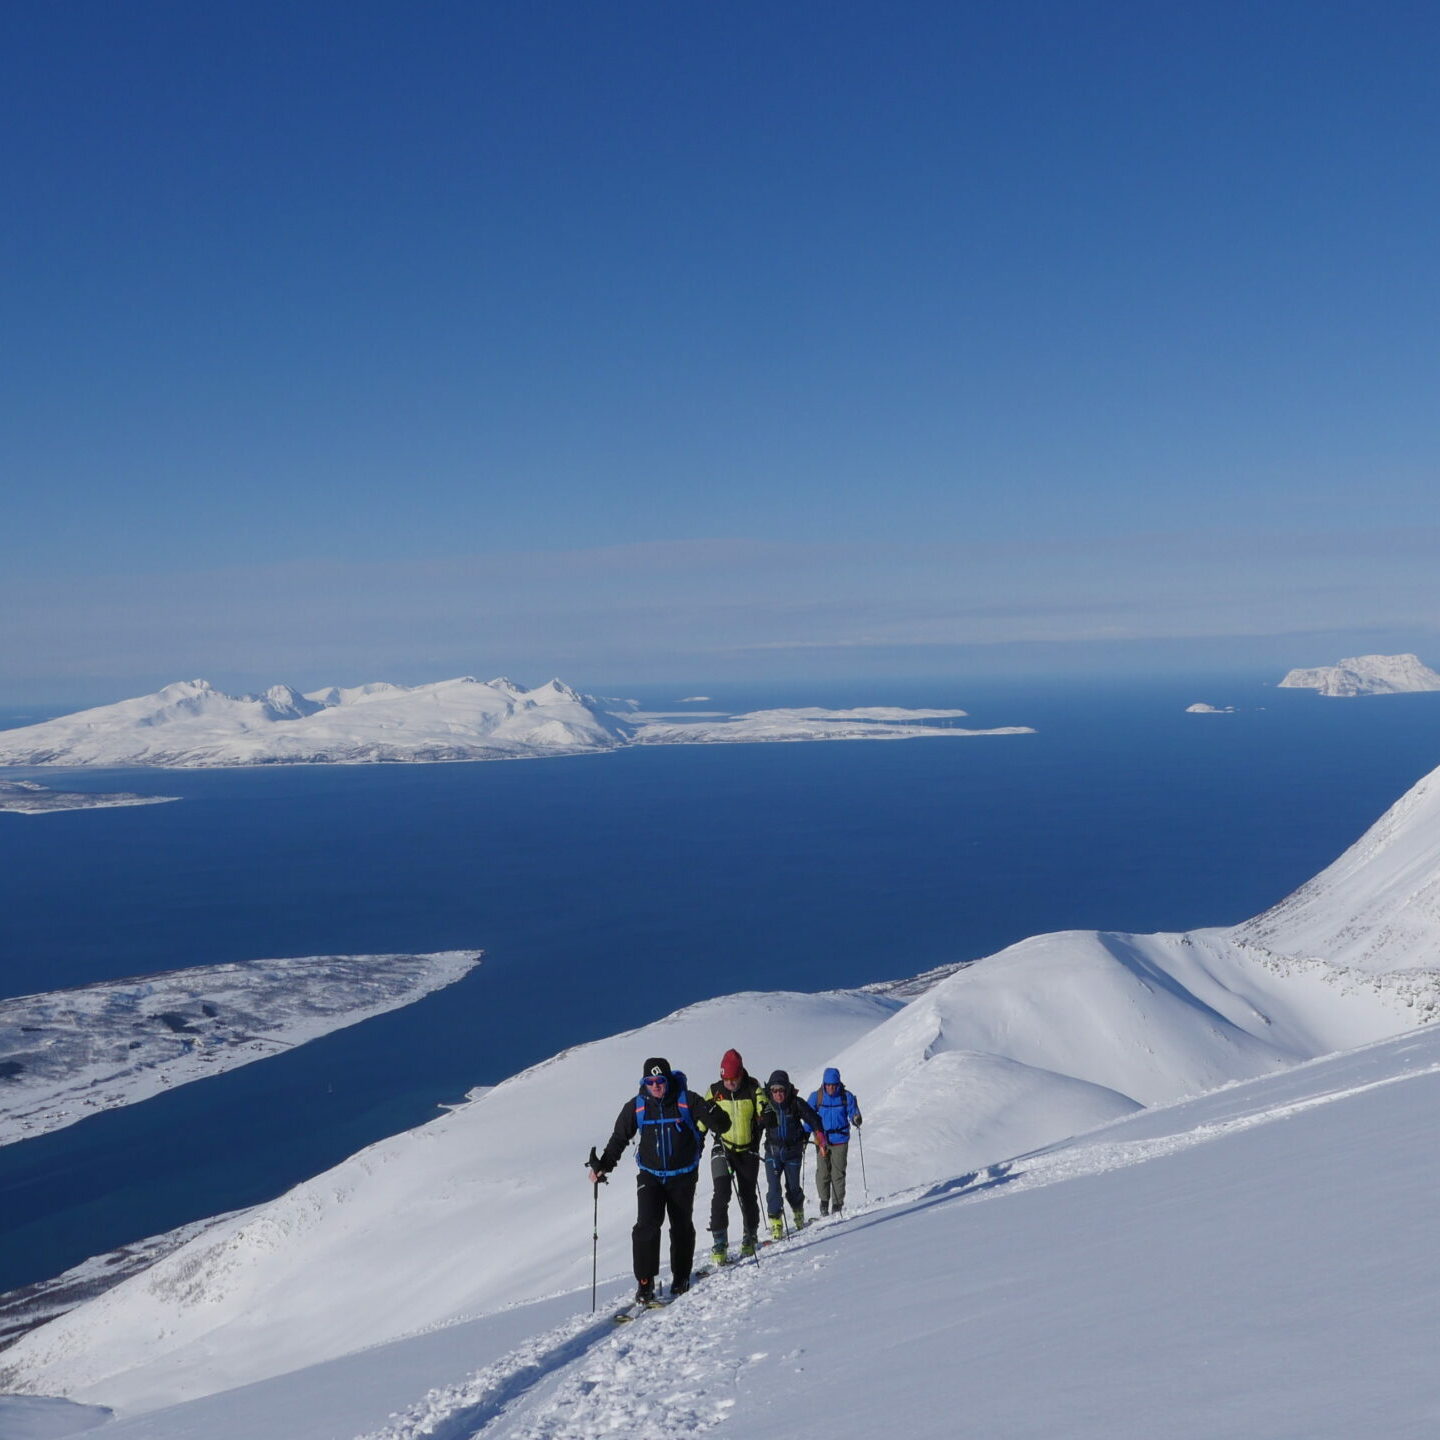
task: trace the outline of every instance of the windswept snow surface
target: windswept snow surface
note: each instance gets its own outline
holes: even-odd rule
[[[381,1144],[179,1249],[146,1272],[23,1338],[6,1356],[0,1382],[128,1411],[158,1408],[312,1364],[522,1301],[589,1285],[589,1193],[583,1179],[584,1154],[604,1141],[646,1055],[664,1054],[701,1084],[727,1047],[740,1047],[753,1074],[784,1065],[808,1093],[826,1064],[838,1063],[866,1110],[863,1165],[852,1165],[851,1185],[878,1196],[934,1183],[1158,1103],[1287,1067],[1316,1054],[1398,1031],[1412,1023],[1405,996],[1374,984],[1348,995],[1314,965],[1279,975],[1215,932],[1189,936],[1135,937],[1078,933],[1039,937],[955,973],[909,1003],[875,994],[741,995],[696,1006],[640,1031],[575,1049],[504,1083],[472,1104]],[[602,1198],[601,1276],[626,1274],[632,1206],[625,1163]],[[697,1205],[703,1223],[709,1180]]]
[[[998,1161],[819,1224],[752,1263],[715,1273],[672,1307],[617,1329],[606,1317],[622,1286],[605,1286],[599,1316],[590,1316],[588,1289],[436,1330],[230,1392],[119,1421],[102,1431],[111,1440],[422,1440],[671,1440],[711,1433],[753,1440],[870,1440],[891,1433],[936,1440],[967,1433],[1017,1440],[1216,1440],[1351,1440],[1363,1436],[1430,1437],[1440,1425],[1440,1381],[1433,1358],[1440,1318],[1440,1254],[1433,1242],[1433,1195],[1440,1184],[1440,1151],[1428,1140],[1440,1098],[1440,1030],[1425,1030],[1122,1120],[1051,1147]]]
[[[228,696],[203,680],[175,683],[159,692],[0,734],[0,765],[214,767],[260,764],[472,761],[609,751],[629,745],[883,739],[1029,733],[1023,726],[977,732],[924,722],[959,716],[965,712],[882,708],[852,711],[774,710],[720,718],[696,716],[677,723],[647,723],[631,701],[583,695],[557,680],[531,690],[503,678],[485,682],[466,677],[413,687],[376,683],[347,688],[331,687],[302,694],[282,684],[254,696]]]
[[[0,1145],[65,1127],[100,1111],[132,1103],[167,1089],[252,1062],[378,1014],[403,1007],[462,978],[480,961],[481,951],[274,959],[195,967],[0,1001]]]
[[[1440,929],[1431,895],[1440,859],[1437,771],[1292,900],[1238,929],[1149,936],[1075,931],[1033,938],[909,994],[739,995],[693,1007],[641,1030],[572,1050],[196,1239],[118,1287],[22,1338],[2,1359],[0,1386],[144,1414],[115,1436],[228,1435],[245,1414],[291,1396],[294,1422],[249,1432],[319,1440],[336,1417],[376,1437],[652,1437],[700,1434],[723,1421],[749,1440],[904,1428],[913,1435],[953,1435],[957,1424],[1008,1437],[1305,1437],[1433,1433],[1440,1411],[1433,1361],[1440,1290],[1431,1211],[1440,1158],[1428,1139],[1440,1093],[1440,1029],[1314,1063],[1314,1058],[1396,1036],[1435,1012]],[[888,1209],[821,1226],[618,1335],[578,1314],[590,1277],[591,1201],[582,1160],[634,1092],[641,1059],[665,1054],[700,1084],[732,1045],[757,1075],[784,1065],[805,1091],[835,1062],[866,1111],[850,1167],[851,1200],[900,1196]],[[599,1268],[611,1300],[625,1289],[632,1208],[623,1166],[601,1197]],[[453,1355],[468,1322],[469,1369],[429,1394],[396,1395],[425,1368],[420,1349]],[[322,1431],[309,1384],[331,1396]]]
[[[1414,653],[1396,655],[1371,655],[1343,659],[1333,666],[1290,670],[1279,683],[1280,688],[1311,688],[1326,696],[1341,697],[1419,692],[1440,690],[1440,674],[1424,665]]]

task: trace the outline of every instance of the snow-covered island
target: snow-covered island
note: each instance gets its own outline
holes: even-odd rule
[[[1218,707],[1205,702],[1197,702],[1186,707],[1186,713],[1203,714],[1228,714],[1235,713],[1235,706]]]
[[[557,680],[530,690],[504,678],[486,682],[466,677],[411,687],[377,683],[350,688],[331,687],[303,694],[280,684],[258,695],[230,696],[202,680],[174,683],[152,694],[0,733],[0,766],[210,767],[281,764],[471,761],[606,752],[633,745],[940,738],[1034,733],[1028,726],[970,730],[952,724],[965,711],[870,708],[851,710],[783,709],[724,716],[646,717],[632,702],[585,696]]]
[[[1279,683],[1279,688],[1312,688],[1324,696],[1343,697],[1423,692],[1440,690],[1440,674],[1423,664],[1414,653],[1395,655],[1370,655],[1343,659],[1333,666],[1290,670]]]
[[[35,782],[0,779],[0,812],[34,815],[76,810],[135,806],[170,802],[179,798],[172,796],[151,796],[125,792],[93,793],[58,791]]]
[[[1096,1440],[1129,1434],[1184,1440],[1345,1440],[1356,1434],[1427,1435],[1440,1404],[1433,1361],[1440,1282],[1431,1197],[1440,1181],[1440,1152],[1428,1142],[1440,1076],[1440,911],[1440,770],[1416,785],[1337,861],[1284,901],[1240,926],[1151,936],[1079,930],[1035,937],[922,984],[820,994],[750,993],[706,1001],[624,1034],[570,1049],[416,1129],[377,1144],[279,1198],[155,1247],[156,1263],[25,1335],[0,1358],[0,1417],[104,1425],[112,1440],[326,1440],[330,1437],[579,1440],[610,1433],[651,1440],[708,1432],[771,1440],[809,1433],[808,1402],[828,1403],[827,1431],[854,1440],[900,1426],[917,1435],[951,1435],[957,1414],[978,1434]],[[599,1313],[591,1313],[591,1193],[576,1160],[606,1135],[645,1055],[665,1055],[699,1079],[734,1045],[756,1075],[783,1064],[806,1092],[835,1064],[863,1107],[846,1214],[810,1225],[751,1264],[726,1266],[668,1309],[618,1329],[606,1313],[631,1289],[628,1185],[597,1191]]]
[[[0,1000],[0,1145],[62,1128],[97,1112],[140,1101],[160,1091],[253,1062],[378,1014],[403,1007],[462,978],[481,960],[481,951],[330,956],[262,960],[198,967]]]

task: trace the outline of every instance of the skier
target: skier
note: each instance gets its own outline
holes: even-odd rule
[[[720,1065],[720,1080],[710,1086],[706,1097],[730,1116],[730,1130],[712,1146],[711,1166],[713,1185],[710,1219],[713,1264],[722,1265],[728,1262],[728,1211],[732,1188],[739,1192],[736,1196],[743,1226],[740,1254],[741,1258],[755,1255],[759,1222],[758,1180],[759,1176],[760,1118],[765,1102],[758,1081],[745,1070],[741,1056],[735,1049],[726,1050]]]
[[[863,1123],[856,1097],[843,1086],[839,1070],[831,1066],[825,1070],[821,1086],[809,1096],[809,1103],[819,1116],[828,1145],[816,1161],[816,1178],[820,1216],[842,1212],[845,1200],[848,1148],[851,1126],[858,1127]]]
[[[765,1133],[765,1163],[767,1172],[769,1229],[773,1239],[781,1238],[783,1231],[782,1176],[784,1181],[785,1199],[789,1200],[797,1231],[805,1225],[801,1171],[805,1147],[812,1132],[822,1155],[829,1147],[819,1116],[809,1104],[798,1096],[785,1070],[775,1070],[767,1082],[767,1098],[760,1122]]]
[[[668,1213],[670,1237],[671,1296],[678,1296],[690,1288],[695,1241],[692,1213],[698,1169],[703,1149],[701,1124],[720,1135],[730,1128],[730,1115],[704,1098],[687,1091],[683,1074],[672,1071],[667,1059],[656,1057],[646,1059],[637,1095],[622,1106],[602,1156],[591,1151],[588,1174],[596,1185],[613,1170],[630,1141],[638,1134],[637,1221],[632,1230],[632,1254],[637,1285],[636,1304],[651,1304],[655,1299],[655,1279],[659,1268],[661,1227]]]

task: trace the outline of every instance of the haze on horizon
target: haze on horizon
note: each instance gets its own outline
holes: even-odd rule
[[[588,688],[663,681],[1014,674],[1315,666],[1360,653],[1410,651],[1440,663],[1436,378],[1440,12],[1401,1],[1240,7],[934,3],[808,7],[524,6],[258,3],[233,11],[82,2],[12,11],[0,51],[1,178],[9,201],[0,465],[7,478],[0,594],[0,704],[105,702],[199,675],[232,689],[511,673],[530,684],[557,674]]]

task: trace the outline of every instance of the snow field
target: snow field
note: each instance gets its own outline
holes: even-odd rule
[[[1037,937],[949,975],[908,1001],[873,993],[732,995],[555,1057],[425,1126],[372,1147],[277,1200],[211,1230],[113,1290],[25,1337],[0,1360],[0,1384],[126,1411],[109,1433],[124,1440],[335,1440],[338,1413],[352,1436],[573,1440],[594,1435],[697,1436],[723,1423],[747,1440],[983,1433],[1019,1440],[1242,1436],[1247,1440],[1433,1435],[1440,1415],[1432,1352],[1440,1329],[1440,1261],[1431,1232],[1440,1154],[1429,1140],[1440,1095],[1440,1030],[1404,1030],[1436,1013],[1440,918],[1440,798],[1432,775],[1307,887],[1245,927],[1152,937],[1082,931]],[[867,1115],[849,1164],[852,1208],[867,1187],[878,1203],[763,1252],[763,1264],[719,1272],[677,1303],[615,1333],[575,1312],[589,1292],[592,1193],[582,1163],[633,1095],[641,1059],[664,1054],[700,1088],[731,1045],[758,1077],[781,1065],[805,1093],[836,1063]],[[612,1300],[628,1290],[630,1201],[623,1164],[601,1196],[599,1267]],[[695,1206],[703,1243],[707,1185]]]

